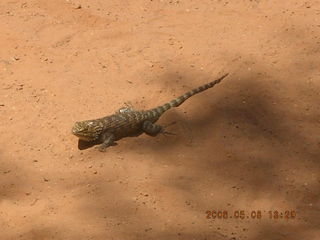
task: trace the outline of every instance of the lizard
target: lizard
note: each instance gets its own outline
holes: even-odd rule
[[[228,74],[228,73],[215,80],[190,91],[171,101],[157,107],[147,110],[135,110],[131,107],[125,107],[120,109],[114,114],[104,117],[96,119],[76,122],[75,123],[72,129],[72,134],[78,137],[80,141],[91,142],[100,142],[99,151],[104,152],[109,146],[116,145],[116,141],[117,141],[125,137],[129,137],[138,136],[144,133],[150,136],[156,136],[160,133],[167,134],[163,126],[156,124],[157,120],[168,110],[174,107],[178,107],[185,101],[192,96],[211,88],[222,81]]]

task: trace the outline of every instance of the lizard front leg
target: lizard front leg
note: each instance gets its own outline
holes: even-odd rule
[[[106,151],[106,148],[110,146],[115,144],[114,139],[114,134],[109,132],[107,132],[103,133],[100,137],[100,139],[102,143],[99,147],[99,151],[104,152]]]

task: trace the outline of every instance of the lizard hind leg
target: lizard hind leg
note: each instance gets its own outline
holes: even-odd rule
[[[151,123],[150,121],[145,121],[143,124],[142,128],[145,133],[150,136],[156,136],[160,133],[166,135],[176,135],[173,133],[167,132],[163,126]]]
[[[116,114],[119,113],[126,113],[130,112],[135,111],[131,102],[125,102],[124,104],[125,106],[119,109],[116,113]]]

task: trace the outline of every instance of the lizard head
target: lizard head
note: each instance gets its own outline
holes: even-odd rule
[[[93,121],[89,120],[89,121],[76,122],[73,127],[72,129],[72,133],[80,139],[86,141],[92,141],[97,140],[102,130],[102,128],[101,124],[97,124]]]

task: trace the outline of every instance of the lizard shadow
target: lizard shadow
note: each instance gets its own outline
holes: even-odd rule
[[[80,139],[78,139],[78,149],[81,150],[85,150],[89,148],[91,148],[98,145],[102,144],[103,143],[99,140],[91,141],[87,142],[89,141],[84,141]],[[111,144],[110,147],[117,146],[118,144],[119,143],[115,142]]]
[[[89,148],[93,147],[102,143],[102,142],[98,140],[87,142],[89,141],[84,141],[80,139],[78,139],[78,149],[81,150],[85,150]]]

